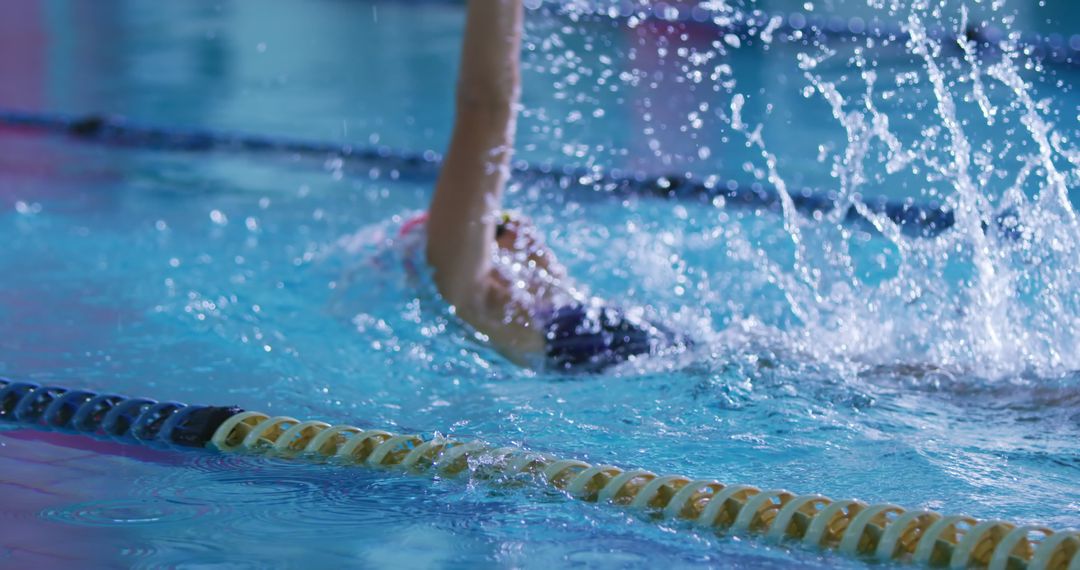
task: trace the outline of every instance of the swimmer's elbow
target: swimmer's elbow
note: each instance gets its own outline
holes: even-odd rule
[[[428,263],[432,270],[433,280],[440,294],[444,300],[461,311],[472,313],[480,310],[490,285],[488,276],[462,266],[456,256],[443,251],[436,243],[429,243],[427,250]]]
[[[489,289],[484,282],[460,282],[448,281],[440,282],[436,274],[435,282],[440,294],[446,303],[452,307],[455,315],[479,328],[483,328],[478,324],[483,321],[479,318],[488,312],[486,301],[489,297]]]

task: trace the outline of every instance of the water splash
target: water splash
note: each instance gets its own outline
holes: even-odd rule
[[[1015,61],[1020,58],[1014,38],[998,45],[997,64],[978,57],[973,42],[965,38],[969,12],[959,7],[958,42],[967,69],[965,78],[956,58],[943,56],[941,44],[928,31],[924,20],[947,21],[940,6],[917,1],[902,9],[896,1],[888,6],[893,15],[907,11],[907,49],[920,63],[930,88],[923,101],[934,113],[921,115],[923,138],[905,142],[889,128],[889,116],[877,106],[883,97],[874,90],[879,76],[873,49],[856,49],[848,64],[866,84],[865,93],[849,99],[813,69],[834,51],[824,48],[814,55],[799,54],[805,78],[825,100],[846,133],[847,145],[834,164],[840,201],[850,200],[901,256],[894,278],[877,285],[858,280],[849,255],[834,255],[816,269],[829,277],[816,284],[803,280],[807,288],[803,296],[824,304],[822,314],[844,318],[803,321],[809,337],[827,333],[850,339],[849,345],[865,347],[844,355],[880,364],[880,354],[895,360],[911,359],[924,351],[926,362],[994,377],[1030,370],[1043,375],[1075,369],[1076,272],[1077,223],[1068,195],[1067,176],[1055,165],[1064,158],[1072,168],[1072,152],[1050,141],[1065,140],[1045,117],[1048,106],[1035,103],[1030,84],[1021,79]],[[934,241],[906,238],[895,223],[869,212],[856,198],[876,171],[878,185],[906,172],[924,172],[956,214],[956,227]],[[987,127],[1019,118],[1038,151],[1027,155],[1010,152],[1024,132],[1011,130],[1011,141],[995,156],[988,131],[972,129],[961,108],[975,103]],[[1013,98],[1000,107],[991,102],[983,76],[1007,87]],[[1017,157],[1022,166],[1015,182],[1002,192],[993,173],[1009,170]],[[840,297],[823,294],[822,286],[843,282],[850,285]],[[1018,220],[1010,231],[998,231],[1003,213]],[[770,182],[777,178],[774,158],[765,153]],[[1029,202],[1022,190],[1025,183],[1036,185],[1035,201]],[[805,262],[797,256],[792,267],[797,274],[806,274]],[[800,236],[786,214],[784,224],[794,240]],[[746,132],[740,120],[733,118],[732,128]],[[907,346],[907,351],[886,350],[891,346]],[[779,192],[786,194],[784,184],[775,184]],[[760,145],[759,136],[747,139]],[[843,238],[850,250],[851,236]]]
[[[592,40],[579,52],[557,33],[533,43],[552,65],[533,67],[574,81],[557,83],[569,91],[589,91],[581,78],[602,77],[597,86],[623,94],[642,109],[641,128],[653,170],[682,165],[690,177],[702,170],[697,164],[744,158],[743,171],[778,191],[785,245],[775,241],[775,229],[732,222],[723,209],[712,214],[714,226],[723,226],[723,238],[687,231],[673,249],[695,248],[695,237],[719,246],[764,288],[774,290],[793,319],[770,333],[790,350],[816,355],[822,361],[866,367],[901,364],[993,377],[1024,375],[1055,376],[1080,368],[1076,350],[1080,320],[1080,284],[1076,270],[1080,232],[1068,187],[1077,180],[1080,155],[1055,120],[1056,100],[1037,96],[1035,82],[1046,71],[1022,41],[1006,2],[980,3],[870,0],[865,20],[902,22],[898,35],[834,41],[805,29],[782,29],[778,20],[762,16],[756,4],[699,3],[659,12],[647,6],[629,18],[637,41],[624,51],[631,68],[619,74],[608,54],[591,66]],[[808,115],[784,124],[773,114],[790,92],[801,93],[813,106],[822,101],[843,138],[818,141],[818,163],[829,169],[838,207],[814,220],[796,212],[789,188],[801,159],[786,138]],[[895,188],[942,202],[955,214],[956,226],[933,239],[911,238],[898,224],[866,207],[861,196]],[[803,82],[758,89],[751,78],[760,59],[740,61],[739,51],[768,48],[778,58],[780,45],[799,45],[794,63]],[[678,287],[699,292],[693,299],[714,313],[732,315],[721,326],[741,327],[755,319],[753,313],[732,314],[729,276],[699,272]],[[675,24],[679,9],[722,26],[735,20],[762,22],[734,43],[719,35],[711,42],[691,24]],[[592,155],[634,156],[636,141],[592,149]],[[871,223],[871,233],[842,227],[850,206]],[[544,133],[558,140],[574,138],[573,127],[555,119]],[[579,98],[568,116],[585,116],[592,100]],[[990,25],[1005,32],[990,39],[979,31]],[[587,18],[571,5],[572,20],[582,27]],[[642,227],[645,241],[661,237]],[[727,144],[723,151],[711,142],[718,138]],[[661,95],[672,101],[666,114]],[[708,139],[709,128],[724,134]],[[806,3],[804,10],[829,7]],[[665,91],[664,83],[685,86]],[[543,117],[558,116],[544,108]]]

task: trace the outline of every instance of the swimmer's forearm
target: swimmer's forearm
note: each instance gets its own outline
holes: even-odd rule
[[[500,207],[502,194],[508,175],[508,166],[513,149],[517,99],[519,90],[519,59],[523,13],[522,0],[470,0],[463,46],[454,129],[429,212],[428,227],[427,257],[434,270],[434,278],[443,296],[460,309],[475,315],[483,308],[494,237],[494,217],[491,211]]]
[[[519,96],[520,86],[519,60],[523,14],[522,0],[469,0],[468,12],[457,93],[458,107],[478,107],[501,113],[512,113]]]

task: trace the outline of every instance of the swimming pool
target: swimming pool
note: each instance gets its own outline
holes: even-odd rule
[[[1021,325],[999,330],[1018,350],[980,345],[980,306],[967,285],[977,275],[963,241],[894,243],[877,234],[824,222],[800,228],[816,290],[791,265],[792,243],[779,215],[699,203],[566,191],[550,184],[522,185],[509,199],[542,223],[556,251],[596,294],[649,305],[708,341],[687,359],[583,379],[519,371],[474,341],[466,340],[377,238],[427,202],[431,181],[398,176],[358,161],[236,153],[191,153],[91,145],[7,128],[0,135],[0,337],[0,373],[30,380],[200,403],[227,404],[331,421],[517,444],[594,461],[902,504],[1065,528],[1080,526],[1079,381],[1073,333],[1076,286],[1066,247],[993,260],[1023,295],[1002,312]],[[32,432],[1,431],[3,562],[15,565],[159,567],[206,564],[242,566],[600,566],[689,565],[863,567],[859,561],[654,525],[645,517],[565,501],[559,494],[229,456],[137,451],[120,445],[87,451],[77,438],[41,442]],[[189,4],[152,10],[117,2],[83,15],[66,3],[44,2],[19,14],[20,30],[41,29],[42,72],[9,89],[5,105],[34,110],[120,113],[140,120],[424,149],[440,147],[447,132],[459,20],[456,6],[431,4],[419,10],[392,3]],[[521,156],[530,160],[609,165],[756,179],[762,160],[715,111],[730,112],[730,93],[670,87],[683,58],[635,60],[617,91],[584,88],[639,40],[711,46],[705,32],[624,31],[590,19],[586,36],[563,32],[564,20],[536,16],[530,25]],[[828,156],[843,151],[844,134],[820,98],[804,98],[796,46],[776,42],[768,48],[731,49],[728,62],[747,100],[745,122],[765,121],[764,138],[791,185],[836,189]],[[1069,67],[1052,67],[1036,86],[1069,125],[1076,106]],[[925,84],[888,110],[900,137],[911,139],[936,122],[915,101]],[[950,188],[901,173],[867,185],[866,194],[923,198],[923,190]],[[891,73],[922,72],[902,46],[877,58]],[[839,82],[850,70],[840,56],[821,64],[823,77]],[[981,144],[1002,133],[971,125],[971,138]],[[854,81],[839,86],[849,97],[866,88]],[[1051,284],[1061,296],[1040,295]]]

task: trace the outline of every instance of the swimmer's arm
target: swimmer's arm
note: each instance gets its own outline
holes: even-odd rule
[[[519,60],[523,14],[522,0],[469,0],[457,96],[455,122],[450,144],[436,187],[429,214],[428,227],[427,259],[433,268],[435,281],[440,291],[449,302],[466,310],[480,310],[488,287],[495,221],[493,211],[500,207],[502,192],[508,177],[516,122],[516,107],[520,90]]]

